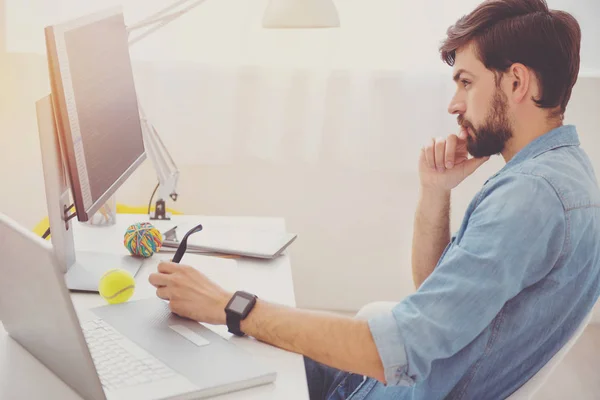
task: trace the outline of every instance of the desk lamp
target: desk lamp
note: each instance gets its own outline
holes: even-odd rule
[[[263,17],[262,26],[266,28],[316,28],[339,27],[340,23],[337,9],[331,0],[270,0]],[[169,197],[175,202],[178,195],[176,191],[179,174],[179,170],[155,128],[147,118],[140,106],[140,114],[143,131],[144,144],[148,155],[158,176],[158,183],[150,200],[148,211],[151,220],[170,219],[170,215],[166,211],[165,199]],[[179,0],[139,22],[127,28],[130,35],[135,31],[144,28],[148,30],[129,40],[130,46],[206,1],[207,0]],[[156,192],[157,198],[155,205],[155,212],[151,212],[152,200]],[[174,12],[179,7],[183,7]]]

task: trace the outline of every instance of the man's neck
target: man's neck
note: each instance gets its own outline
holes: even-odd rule
[[[533,119],[527,120],[526,118],[523,123],[514,125],[512,138],[507,143],[504,150],[502,152],[502,156],[507,164],[514,156],[535,139],[542,136],[552,130],[563,125],[562,120],[558,119],[548,119],[544,118],[536,121]]]

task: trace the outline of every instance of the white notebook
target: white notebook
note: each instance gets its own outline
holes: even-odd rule
[[[217,253],[257,258],[270,259],[277,257],[296,239],[297,234],[282,232],[224,227],[204,227],[202,231],[195,233],[188,237],[187,252],[206,253]],[[179,241],[184,237],[190,227],[179,226],[175,230],[173,235],[173,230],[163,232],[163,246],[161,252],[175,251],[179,245]]]

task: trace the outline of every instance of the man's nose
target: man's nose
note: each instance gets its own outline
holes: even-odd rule
[[[461,100],[454,97],[450,103],[448,108],[448,112],[451,114],[464,114],[466,111],[466,104]]]

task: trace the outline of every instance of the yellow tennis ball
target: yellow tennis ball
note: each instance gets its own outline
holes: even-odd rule
[[[99,283],[99,294],[110,304],[116,304],[125,302],[129,300],[133,294],[135,289],[135,279],[130,273],[122,269],[111,269],[102,276]]]

